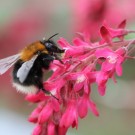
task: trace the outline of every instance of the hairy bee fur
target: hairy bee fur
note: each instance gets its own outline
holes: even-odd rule
[[[62,53],[65,51],[61,49],[60,49],[56,46],[55,42],[50,39],[46,40],[44,40],[35,42],[27,46],[21,51],[19,60],[14,64],[13,73],[13,86],[17,88],[18,90],[19,91],[27,94],[30,93],[35,93],[41,90],[45,93],[49,95],[53,95],[51,93],[44,88],[43,83],[43,69],[44,69],[48,70],[49,68],[50,63],[53,62],[54,59],[56,59],[60,60],[57,55],[57,53]],[[20,81],[17,75],[19,69],[22,67],[23,63],[27,62],[27,61],[31,60],[34,55],[38,55],[36,59],[35,60],[33,65],[29,71],[29,72],[26,78],[23,82]]]

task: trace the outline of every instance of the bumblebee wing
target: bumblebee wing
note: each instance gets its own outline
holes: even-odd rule
[[[17,55],[10,56],[6,58],[0,60],[0,75],[4,74],[19,58],[21,56],[19,54],[15,54]]]
[[[35,61],[38,56],[39,55],[35,55],[28,61],[24,62],[20,68],[19,69],[17,73],[17,77],[18,77],[20,82],[23,83],[27,77],[29,73],[29,72],[33,65]]]

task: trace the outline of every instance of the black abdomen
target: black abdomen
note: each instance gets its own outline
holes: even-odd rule
[[[53,61],[53,57],[47,54],[46,54],[43,53],[39,55],[35,61],[34,64],[30,70],[27,77],[22,84],[17,77],[17,73],[20,67],[21,67],[24,62],[21,60],[19,60],[15,63],[13,71],[13,80],[14,82],[25,86],[29,86],[33,85],[39,88],[39,89],[43,87],[43,73],[42,69],[45,68],[43,69],[48,69],[51,61]]]

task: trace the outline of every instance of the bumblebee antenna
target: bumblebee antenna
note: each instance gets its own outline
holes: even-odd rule
[[[55,34],[48,39],[49,40],[59,34],[60,33],[57,33]]]

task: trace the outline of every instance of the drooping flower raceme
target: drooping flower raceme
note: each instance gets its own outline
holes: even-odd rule
[[[86,42],[86,37],[80,38],[77,37],[73,39],[73,44],[68,43],[65,38],[60,38],[58,41],[59,46],[65,50],[62,59],[62,63],[56,60],[50,65],[50,68],[53,72],[52,76],[44,83],[44,87],[56,96],[59,100],[54,99],[56,98],[46,96],[42,91],[35,95],[29,95],[25,98],[29,101],[34,103],[38,103],[37,108],[30,114],[29,121],[37,124],[33,132],[33,135],[65,135],[69,127],[78,128],[78,121],[79,117],[82,118],[86,117],[86,116],[90,110],[95,116],[99,115],[96,105],[92,99],[91,96],[92,89],[91,86],[93,83],[97,84],[99,93],[102,97],[105,94],[107,81],[111,78],[115,81],[115,74],[121,77],[122,73],[122,65],[125,60],[129,57],[129,53],[133,50],[132,44],[135,43],[134,40],[124,40],[124,36],[132,31],[126,30],[124,28],[113,29],[106,25],[103,25],[100,30],[101,39],[99,42],[91,43],[87,40]],[[119,41],[114,41],[113,38],[119,38]],[[124,22],[123,22],[118,26],[123,26]],[[97,68],[97,64],[99,67],[101,68]]]

